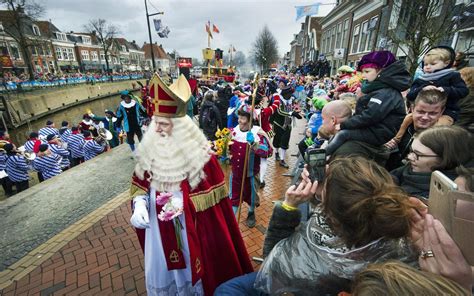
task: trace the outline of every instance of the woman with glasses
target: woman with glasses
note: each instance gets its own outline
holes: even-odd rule
[[[414,137],[411,147],[410,152],[407,157],[408,162],[403,166],[391,171],[391,173],[395,180],[408,194],[421,198],[428,198],[429,194],[430,180],[433,171],[438,170],[442,172],[447,176],[454,180],[457,176],[455,171],[456,167],[462,165],[466,167],[474,167],[474,142],[472,134],[462,128],[455,126],[438,126],[423,131]]]

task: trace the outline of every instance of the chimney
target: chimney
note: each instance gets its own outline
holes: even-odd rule
[[[136,43],[134,39],[132,42],[134,45]]]

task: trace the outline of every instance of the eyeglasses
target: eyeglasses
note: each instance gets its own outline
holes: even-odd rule
[[[413,150],[411,146],[409,152],[415,155],[415,159],[418,160],[419,160],[420,157],[438,157],[438,155],[428,155],[419,153]]]

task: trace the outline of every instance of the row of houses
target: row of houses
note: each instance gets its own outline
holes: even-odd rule
[[[284,55],[283,64],[290,68],[298,67],[308,61],[316,61],[321,54],[329,61],[332,76],[340,66],[347,65],[354,67],[363,55],[374,50],[390,50],[401,60],[407,59],[407,45],[396,41],[391,38],[395,33],[403,39],[404,29],[408,23],[416,21],[410,15],[409,7],[415,5],[421,5],[421,0],[339,0],[334,8],[324,17],[313,17],[307,16],[299,31],[290,44],[291,50]],[[452,11],[464,7],[459,16],[453,13],[452,20],[457,20],[458,30],[443,39],[442,44],[451,46],[457,51],[464,52],[472,59],[474,27],[472,13],[474,6],[471,1],[454,0],[450,1],[435,1],[425,0],[430,5],[437,2],[439,7],[429,12],[434,17],[438,17],[447,11]]]
[[[76,32],[63,32],[50,21],[30,21],[23,26],[23,33],[28,43],[28,55],[20,45],[6,30],[6,23],[11,15],[11,11],[0,11],[0,72],[12,71],[18,74],[26,71],[29,62],[36,73],[85,72],[102,72],[106,70],[106,60],[104,50],[94,33]],[[109,69],[116,72],[148,70],[152,68],[151,50],[153,50],[156,67],[167,73],[175,67],[174,54],[168,54],[161,45],[144,43],[141,47],[134,41],[129,41],[124,38],[110,38],[111,45],[108,54]],[[24,56],[29,56],[29,60]]]

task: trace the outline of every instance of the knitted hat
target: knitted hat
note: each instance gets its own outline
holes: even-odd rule
[[[57,135],[53,134],[49,134],[46,139],[47,139],[48,142],[52,140],[57,138]]]
[[[314,107],[319,110],[322,110],[323,108],[328,102],[326,99],[322,98],[315,97],[312,101]]]
[[[395,62],[396,60],[395,56],[389,51],[375,51],[367,54],[362,57],[358,64],[358,70],[360,71],[365,68],[374,68],[381,69],[385,68]]]

